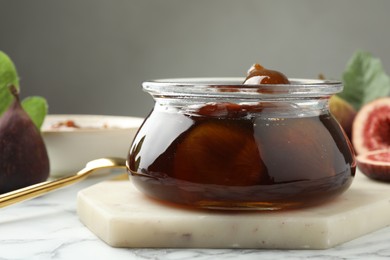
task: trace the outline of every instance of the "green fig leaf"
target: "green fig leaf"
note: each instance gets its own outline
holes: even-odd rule
[[[19,92],[19,78],[14,64],[8,55],[1,51],[0,52],[0,116],[6,111],[14,99],[14,97],[11,93],[9,89],[9,85],[14,85]],[[42,125],[48,110],[48,105],[45,99],[41,97],[34,96],[26,98],[22,103],[22,106],[39,130]]]
[[[380,59],[372,56],[370,53],[362,51],[357,51],[349,61],[345,70],[342,76],[344,87],[343,91],[338,95],[352,105],[357,111],[365,104],[380,97],[389,96],[390,94],[390,77],[385,72],[382,66]]]
[[[9,90],[8,86],[10,85],[14,85],[18,90],[19,88],[19,80],[16,69],[12,61],[9,57],[8,55],[1,51],[0,52],[0,116],[6,110],[12,102],[14,97],[13,96]]]
[[[23,108],[27,113],[38,129],[40,129],[43,123],[43,122],[48,110],[48,105],[46,101],[47,100],[42,97],[36,96],[32,96],[24,99],[21,103]]]

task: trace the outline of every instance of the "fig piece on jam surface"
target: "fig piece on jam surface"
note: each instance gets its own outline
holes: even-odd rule
[[[390,148],[390,97],[383,97],[375,100],[363,106],[358,112],[353,123],[352,134],[352,142],[357,154],[363,154],[369,151],[385,149]]]
[[[248,112],[259,112],[273,104],[264,103],[266,104],[259,103],[255,104],[240,104],[225,102],[219,103],[208,103],[201,107],[196,111],[196,114],[203,116],[221,117],[234,118],[244,117],[248,115]]]
[[[175,177],[179,179],[197,183],[231,186],[243,186],[259,184],[267,179],[266,170],[260,156],[259,149],[254,138],[252,133],[232,120],[228,122],[226,120],[222,122],[214,121],[206,121],[192,128],[183,138],[177,147],[174,160],[174,169]]]
[[[278,71],[272,70],[267,69],[262,66],[261,65],[256,63],[248,70],[247,76],[243,84],[290,84],[290,83],[287,77],[282,73]]]
[[[378,150],[367,152],[363,154],[358,155],[356,158],[357,165],[360,171],[368,177],[372,179],[383,181],[390,182],[390,149],[384,149],[382,150]]]

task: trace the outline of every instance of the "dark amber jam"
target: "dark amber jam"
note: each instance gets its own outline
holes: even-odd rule
[[[342,88],[341,84],[329,84],[322,82],[302,82],[308,86],[302,88],[298,83],[294,82],[287,88],[281,85],[258,87],[228,86],[216,84],[209,88],[213,84],[172,84],[172,89],[165,83],[161,85],[152,82],[144,88],[156,99],[155,107],[139,130],[132,144],[128,158],[128,170],[132,181],[139,190],[155,199],[198,208],[237,209],[254,209],[267,210],[291,208],[315,205],[335,197],[345,191],[351,184],[355,171],[355,162],[350,143],[340,126],[330,113],[327,106],[328,97]]]

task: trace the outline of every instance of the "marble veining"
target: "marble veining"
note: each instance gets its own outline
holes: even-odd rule
[[[284,259],[288,257],[289,260],[304,259],[390,259],[390,226],[331,249],[323,250],[264,250],[212,249],[139,249],[113,248],[104,243],[80,222],[76,212],[76,198],[78,191],[108,178],[108,176],[96,176],[69,187],[26,202],[0,209],[1,213],[0,222],[0,260],[39,259],[141,259],[168,259],[172,260],[183,259],[195,259],[199,260],[214,259],[241,259],[245,260],[254,259]]]

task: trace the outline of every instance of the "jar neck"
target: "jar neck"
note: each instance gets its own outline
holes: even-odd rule
[[[272,100],[272,99],[263,100],[253,99],[221,99],[200,97],[182,98],[155,97],[155,110],[171,113],[180,113],[192,116],[228,117],[249,117],[254,116],[259,117],[281,118],[318,116],[322,114],[329,113],[329,108],[328,104],[329,100],[329,96],[322,97],[310,98]]]

